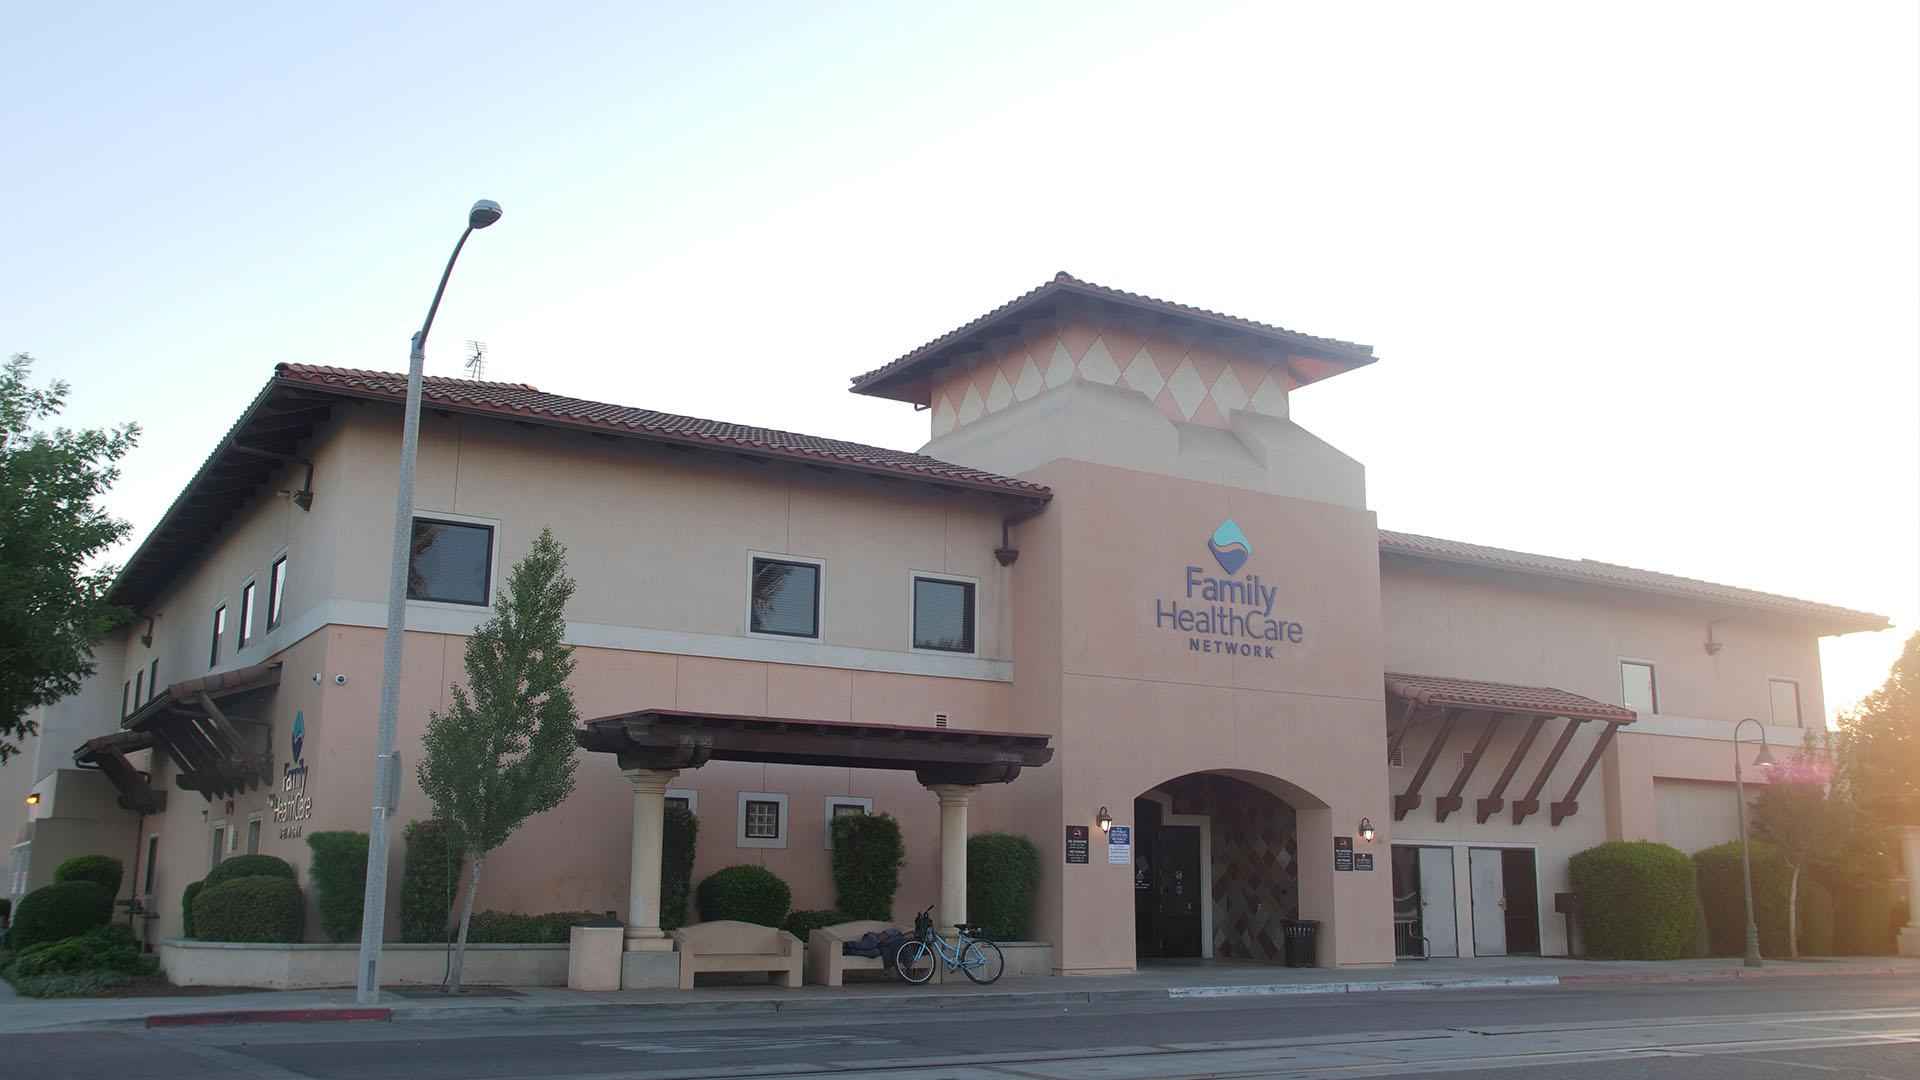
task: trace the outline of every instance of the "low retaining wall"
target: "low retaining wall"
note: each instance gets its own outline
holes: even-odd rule
[[[174,984],[182,986],[232,986],[271,989],[308,989],[355,986],[359,944],[257,944],[168,939],[159,944],[160,967]],[[467,947],[462,982],[469,985],[566,986],[568,970],[567,944],[472,944]],[[389,944],[382,949],[380,975],[383,985],[439,985],[444,980],[448,950],[440,944]]]

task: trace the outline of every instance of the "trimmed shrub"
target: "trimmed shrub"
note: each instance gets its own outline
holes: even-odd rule
[[[1802,956],[1833,956],[1835,944],[1835,918],[1834,901],[1830,890],[1807,873],[1803,873],[1800,881],[1798,906],[1799,950]]]
[[[1701,903],[1705,914],[1709,954],[1719,956],[1744,955],[1746,922],[1741,845],[1736,841],[1704,849],[1693,854]],[[1778,848],[1764,841],[1751,841],[1751,856],[1755,922],[1759,931],[1762,955],[1783,958],[1789,956],[1789,893],[1792,871]]]
[[[791,906],[791,891],[787,883],[770,871],[758,865],[736,865],[716,872],[699,883],[696,900],[703,921],[736,920],[772,927],[780,927]]]
[[[464,846],[454,825],[442,819],[413,820],[405,829],[406,850],[401,889],[400,914],[402,940],[411,943],[443,942],[451,939],[453,901],[458,889],[458,878],[465,860]]]
[[[95,997],[131,981],[131,975],[111,971],[89,971],[75,974],[58,974],[19,978],[13,981],[14,988],[22,996],[33,998]]]
[[[193,909],[195,899],[207,884],[203,880],[190,883],[184,888],[182,896],[183,935],[190,939],[197,937]]]
[[[0,897],[0,923],[10,919],[12,908],[12,902],[10,898],[6,897]]]
[[[1894,887],[1888,882],[1868,882],[1835,891],[1835,952],[1841,955],[1888,955],[1896,952]]]
[[[1006,833],[986,833],[972,836],[968,841],[967,907],[969,920],[982,926],[987,937],[1000,941],[1028,940],[1041,871],[1040,852],[1026,836]]]
[[[110,895],[117,896],[123,879],[123,864],[119,859],[104,855],[83,855],[67,859],[55,869],[54,882],[64,882],[78,880],[92,881],[104,887]]]
[[[359,939],[361,931],[365,896],[365,882],[369,840],[368,834],[354,831],[327,831],[309,834],[306,839],[312,855],[309,877],[315,895],[322,931],[331,942],[345,942]]]
[[[36,946],[16,956],[9,973],[14,978],[31,978],[45,975],[74,974],[91,971],[111,971],[129,975],[149,975],[157,971],[158,958],[144,955],[128,927],[116,924],[98,928],[74,938]]]
[[[1697,897],[1694,866],[1685,854],[1667,845],[1644,841],[1613,841],[1596,846],[1574,856],[1569,863],[1569,876],[1582,908],[1580,918],[1588,956],[1594,959],[1664,960],[1692,956],[1695,946]]]
[[[233,878],[207,885],[195,899],[193,907],[196,930],[202,940],[226,942],[293,943],[303,940],[304,904],[299,887],[290,879],[275,875]]]
[[[473,914],[469,923],[468,944],[563,944],[569,942],[571,927],[580,923],[603,919],[604,912],[559,912],[540,914],[482,911]]]
[[[831,865],[837,892],[836,908],[855,919],[890,920],[901,868],[905,860],[905,850],[898,821],[889,814],[858,814],[835,818],[831,823],[833,846]]]
[[[797,910],[790,913],[782,924],[781,928],[793,934],[803,942],[807,940],[812,930],[855,920],[843,912],[828,910]]]
[[[76,937],[108,922],[112,914],[114,896],[96,881],[76,880],[47,885],[23,897],[17,909],[9,935],[9,946],[18,952],[24,952],[34,946]]]
[[[698,831],[698,818],[684,807],[670,806],[665,810],[662,861],[660,926],[663,931],[670,931],[686,924],[688,902],[692,891],[692,873],[695,859]]]
[[[268,855],[250,854],[229,857],[213,868],[204,879],[204,884],[209,888],[222,882],[239,878],[265,876],[281,877],[291,881],[297,880],[293,867],[283,859]]]

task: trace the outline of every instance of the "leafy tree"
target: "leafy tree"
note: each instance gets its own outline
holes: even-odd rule
[[[1840,863],[1859,822],[1851,804],[1833,795],[1829,782],[1833,771],[1824,742],[1809,730],[1800,754],[1775,766],[1751,804],[1755,836],[1776,846],[1790,868],[1787,921],[1789,956],[1799,958],[1800,886],[1803,875],[1812,869],[1826,870]]]
[[[37,723],[27,718],[28,711],[75,693],[95,670],[91,644],[131,615],[105,601],[116,568],[85,569],[94,558],[126,537],[130,526],[95,503],[119,477],[117,462],[138,442],[138,426],[80,430],[38,426],[63,410],[69,386],[57,380],[41,390],[27,385],[33,359],[22,353],[13,355],[0,370],[0,765],[21,749],[13,740],[37,734]]]
[[[1906,642],[1885,683],[1840,718],[1839,755],[1842,782],[1851,801],[1877,820],[1895,824],[1920,824],[1920,632]]]
[[[458,991],[475,894],[486,857],[532,815],[552,809],[572,793],[576,766],[574,728],[579,716],[567,681],[574,668],[572,649],[564,643],[564,609],[576,585],[566,573],[566,550],[544,529],[525,558],[513,567],[498,611],[470,636],[464,653],[468,686],[450,686],[451,708],[431,713],[417,775],[439,818],[457,824],[471,863],[471,876],[463,904],[458,941],[450,977],[450,989]]]

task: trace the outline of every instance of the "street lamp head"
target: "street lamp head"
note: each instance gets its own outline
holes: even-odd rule
[[[1754,763],[1756,768],[1766,769],[1774,766],[1776,762],[1767,744],[1763,741]]]
[[[481,199],[474,203],[469,214],[469,227],[475,229],[483,229],[497,222],[502,217],[502,210],[498,203],[487,199]]]

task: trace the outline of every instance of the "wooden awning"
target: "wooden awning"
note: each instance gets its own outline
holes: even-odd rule
[[[209,802],[216,796],[226,798],[272,783],[269,722],[247,707],[243,695],[275,688],[281,678],[281,663],[245,667],[172,684],[122,721],[122,732],[88,740],[73,752],[76,765],[103,769],[131,810],[153,803],[156,796],[144,776],[125,761],[125,754],[151,747],[166,755],[177,766],[176,784],[184,790],[198,791]],[[217,702],[238,700],[242,708],[223,707]]]
[[[589,751],[617,754],[622,769],[693,769],[713,760],[913,771],[922,783],[976,784],[1012,782],[1023,768],[1044,765],[1054,756],[1045,734],[695,713],[650,709],[596,719],[575,732],[578,745]]]

